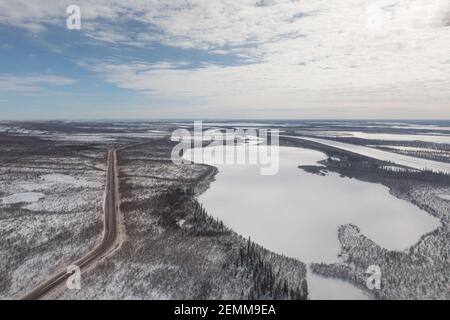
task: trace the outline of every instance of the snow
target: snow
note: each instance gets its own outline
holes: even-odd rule
[[[103,186],[103,182],[101,182],[104,177],[100,176],[95,181],[79,178],[75,178],[69,175],[59,174],[46,174],[41,176],[35,181],[23,181],[18,183],[18,187],[20,191],[32,192],[33,191],[51,191],[55,189],[61,190],[61,188],[65,189],[70,188],[79,188],[94,189],[99,188]]]
[[[317,138],[313,138],[301,136],[289,136],[287,135],[282,137],[292,138],[310,141],[344,150],[365,156],[383,161],[389,161],[398,165],[404,166],[420,170],[430,170],[438,172],[450,173],[450,164],[442,162],[419,158],[403,155],[364,146],[340,142],[332,140]]]
[[[88,203],[95,203],[103,192],[103,172],[95,173],[96,175],[89,175],[89,178],[80,178],[69,175],[61,174],[47,174],[41,175],[38,179],[29,182],[25,181],[18,183],[18,191],[25,191],[28,193],[44,192],[48,195],[45,198],[38,202],[31,203],[23,208],[34,211],[63,212],[70,212],[76,210],[81,210]],[[73,189],[81,189],[74,192]]]
[[[38,135],[42,135],[47,133],[48,132],[37,130],[30,130],[22,128],[18,126],[10,126],[0,125],[0,132],[2,133],[19,134]]]
[[[27,192],[23,193],[16,193],[12,195],[2,198],[2,204],[6,204],[25,203],[23,202],[29,203],[36,202],[45,197],[45,195],[41,193],[31,192]]]
[[[158,131],[150,130],[146,132],[124,133],[112,133],[90,134],[53,134],[46,137],[46,139],[58,141],[66,141],[89,142],[113,142],[120,138],[159,138],[163,137],[169,133],[164,131]]]
[[[103,195],[103,190],[98,191],[86,190],[74,192],[66,195],[62,194],[50,195],[45,198],[37,203],[30,203],[23,208],[33,211],[44,211],[54,213],[81,211],[84,209],[88,210],[95,206],[96,202]]]
[[[83,179],[76,179],[73,177],[68,175],[60,174],[47,174],[40,177],[46,182],[61,184],[68,184],[72,185],[76,187],[97,188],[101,187],[102,183],[91,181],[90,181]]]
[[[326,138],[333,137],[349,137],[372,140],[397,141],[419,141],[435,143],[450,144],[450,135],[434,134],[412,134],[380,133],[369,133],[357,131],[317,131],[313,132],[309,131],[296,131],[297,134],[309,134],[313,133],[315,136],[320,137]]]
[[[395,166],[382,166],[381,168],[385,170],[396,172],[418,172],[419,170],[412,169],[408,168],[406,168]]]
[[[439,194],[438,197],[442,199],[450,201],[450,194]]]
[[[107,137],[103,135],[95,134],[72,134],[68,135],[64,134],[55,134],[50,136],[46,138],[50,140],[61,141],[67,141],[88,142],[111,142],[115,141],[115,139],[110,137]]]
[[[213,126],[226,127],[224,126],[231,127],[229,126],[236,127],[262,127],[273,126],[273,124],[267,123],[263,123],[245,122],[207,122],[202,125],[209,126]]]
[[[437,125],[420,125],[404,123],[384,122],[386,123],[380,122],[370,122],[373,124],[367,124],[361,125],[353,123],[349,123],[327,124],[327,126],[334,127],[349,127],[353,128],[362,126],[366,128],[384,128],[397,129],[414,130],[441,131],[450,131],[450,127],[443,126]]]
[[[408,151],[427,152],[438,152],[441,150],[426,148],[415,147],[401,146],[382,145],[366,145],[369,147],[376,147],[374,148],[381,147],[386,148],[399,150],[404,151]]]

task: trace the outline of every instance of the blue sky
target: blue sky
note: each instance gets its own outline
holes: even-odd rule
[[[210,55],[201,50],[191,49],[182,49],[162,45],[156,42],[140,47],[116,44],[105,44],[85,37],[82,31],[53,27],[43,33],[35,34],[21,28],[1,26],[0,30],[1,52],[0,68],[5,78],[19,77],[18,90],[4,90],[1,96],[0,104],[7,112],[6,118],[16,119],[25,118],[92,118],[101,118],[118,117],[140,117],[143,113],[152,116],[151,111],[170,105],[171,99],[160,99],[136,94],[131,90],[120,88],[103,80],[100,75],[79,64],[106,59],[114,59],[122,62],[133,61],[144,61],[148,63],[157,63],[167,61],[186,61],[190,63],[182,68],[193,68],[205,63],[232,65],[238,63],[238,57]],[[46,77],[61,78],[61,85],[52,85],[45,81]],[[27,80],[36,79],[29,86]]]
[[[307,1],[299,0],[243,0],[238,2],[226,0],[175,0],[171,1],[147,0],[127,2],[115,0],[46,1],[0,0],[0,107],[3,119],[12,119],[203,118],[419,118],[450,119],[450,5],[448,1],[405,0],[401,2],[390,0]],[[67,30],[66,25],[66,9],[69,4],[77,4],[81,9],[82,30]]]

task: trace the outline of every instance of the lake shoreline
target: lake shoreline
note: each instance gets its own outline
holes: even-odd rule
[[[339,230],[339,240],[341,247],[342,262],[331,264],[311,264],[311,268],[314,272],[323,276],[345,280],[372,294],[378,299],[449,299],[448,285],[450,284],[450,245],[447,241],[450,237],[450,225],[449,221],[450,201],[440,198],[439,194],[450,192],[450,182],[447,176],[436,180],[437,174],[426,174],[406,172],[387,172],[383,170],[373,170],[383,165],[381,161],[324,146],[306,143],[310,147],[324,152],[328,155],[329,159],[321,163],[326,165],[326,170],[348,177],[364,181],[383,184],[389,188],[391,194],[399,199],[405,200],[422,209],[432,216],[440,219],[442,226],[424,235],[412,246],[404,252],[390,251],[383,248],[361,233],[358,227],[350,224],[341,226]],[[382,271],[381,290],[367,290],[366,281],[368,276],[366,272],[368,266],[373,264],[379,265]],[[284,142],[291,146],[304,147],[304,143],[292,140]],[[333,157],[340,157],[341,161],[331,161]],[[431,290],[422,288],[432,288]]]

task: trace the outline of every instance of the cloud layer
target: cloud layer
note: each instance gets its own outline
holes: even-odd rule
[[[150,63],[144,59],[128,62],[115,59],[81,61],[81,65],[100,75],[103,80],[130,91],[169,101],[219,108],[287,108],[293,110],[316,107],[319,115],[321,108],[325,110],[334,105],[338,107],[366,105],[369,113],[374,108],[386,111],[389,106],[407,109],[414,106],[440,111],[450,102],[450,2],[446,0],[378,0],[374,1],[362,0],[290,0],[222,0],[172,1],[142,0],[126,1],[111,0],[81,1],[83,34],[106,46],[112,44],[145,48],[156,43],[181,49],[195,49],[204,51],[211,55],[238,57],[240,63],[231,65],[204,63],[189,69],[182,61],[163,61]],[[0,21],[4,24],[26,29],[39,34],[65,25],[65,9],[71,1],[0,1]]]
[[[0,92],[11,93],[16,93],[27,94],[40,92],[49,88],[57,86],[64,86],[76,83],[74,80],[64,77],[49,75],[44,75],[32,74],[19,76],[15,75],[4,74],[0,74]]]

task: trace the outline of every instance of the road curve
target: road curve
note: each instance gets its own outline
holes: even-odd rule
[[[118,185],[117,162],[116,150],[108,150],[107,170],[106,193],[104,205],[104,226],[103,237],[101,243],[81,258],[71,264],[78,266],[82,272],[99,260],[106,256],[114,250],[121,244],[118,236],[119,230],[118,224],[119,222],[119,198]],[[65,268],[57,273],[48,280],[41,284],[22,298],[22,300],[35,300],[41,298],[57,287],[63,284],[70,277]]]

